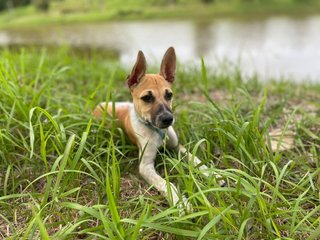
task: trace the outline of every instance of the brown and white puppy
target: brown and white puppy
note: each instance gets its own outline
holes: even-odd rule
[[[159,74],[146,74],[146,69],[147,65],[145,57],[142,51],[139,51],[135,65],[127,79],[127,82],[133,99],[133,103],[129,102],[101,103],[96,107],[93,113],[97,117],[102,117],[106,107],[107,112],[112,115],[114,105],[115,107],[114,111],[116,117],[119,121],[121,126],[125,131],[129,138],[139,149],[140,164],[139,165],[139,173],[148,183],[152,185],[166,197],[173,200],[172,201],[175,206],[180,200],[176,187],[171,183],[167,187],[167,181],[158,174],[155,169],[154,164],[158,148],[166,144],[166,148],[180,151],[183,155],[187,154],[189,159],[193,161],[194,166],[198,166],[201,162],[197,157],[193,157],[182,145],[179,145],[178,138],[172,126],[174,122],[174,118],[172,110],[172,105],[173,95],[171,87],[175,79],[176,61],[175,49],[171,46],[166,52],[163,58]],[[206,165],[201,165],[199,168],[204,176],[209,176]],[[183,203],[189,207],[185,198],[182,196]]]

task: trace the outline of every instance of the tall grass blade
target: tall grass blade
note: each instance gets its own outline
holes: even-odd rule
[[[219,222],[224,214],[226,213],[231,209],[232,205],[231,205],[222,211],[216,216],[203,228],[198,237],[197,240],[203,239],[209,230]]]

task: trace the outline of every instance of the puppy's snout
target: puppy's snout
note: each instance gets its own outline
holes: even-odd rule
[[[174,121],[174,117],[172,112],[170,108],[164,105],[160,105],[158,109],[154,115],[152,117],[152,123],[155,127],[160,128],[166,128],[172,125]]]
[[[165,114],[165,115],[161,117],[161,122],[164,127],[169,126],[173,123],[173,115],[171,114]]]

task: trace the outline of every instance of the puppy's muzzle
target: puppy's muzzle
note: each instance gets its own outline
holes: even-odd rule
[[[158,122],[159,120],[160,126],[158,127],[162,128],[166,128],[172,125],[174,119],[173,114],[169,113],[165,113],[163,114],[158,117]]]
[[[174,121],[174,117],[172,112],[170,108],[168,106],[164,105],[160,105],[160,106],[158,109],[158,110],[152,119],[152,123],[155,127],[163,129],[168,127],[172,125]]]

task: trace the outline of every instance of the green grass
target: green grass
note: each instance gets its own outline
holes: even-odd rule
[[[204,4],[200,1],[184,0],[180,0],[175,4],[168,4],[168,1],[125,0],[125,2],[117,0],[104,1],[98,0],[66,0],[62,1],[51,1],[51,6],[48,12],[38,12],[33,5],[13,9],[9,11],[0,12],[0,28],[22,28],[64,24],[82,23],[93,22],[118,20],[128,20],[175,19],[194,19],[196,20],[227,16],[236,17],[259,17],[268,16],[272,14],[287,14],[301,16],[320,13],[320,6],[319,2],[314,0],[302,1],[289,0],[259,1],[246,1],[232,0],[234,1],[217,0],[210,4]]]
[[[206,179],[181,156],[170,152],[159,154],[156,169],[165,177],[176,183],[192,204],[193,211],[183,216],[179,216],[180,209],[168,205],[167,200],[137,176],[138,157],[137,149],[129,143],[121,130],[108,118],[103,122],[92,119],[91,111],[97,103],[103,100],[126,100],[130,98],[125,81],[126,73],[116,61],[107,61],[99,52],[80,57],[68,48],[63,47],[53,51],[27,48],[16,51],[2,50],[0,60],[0,237],[8,239],[147,239],[154,238],[179,239],[319,239],[320,229],[320,206],[319,202],[320,172],[319,160],[320,152],[320,84],[298,85],[285,80],[261,84],[255,77],[243,80],[238,69],[222,65],[219,72],[211,69],[194,70],[192,66],[179,66],[175,86],[175,126],[181,141],[192,152],[200,157],[227,181],[227,187],[220,187],[213,178]],[[279,127],[284,133],[287,128],[295,132],[295,143],[292,149],[285,151],[271,151],[269,133]]]

